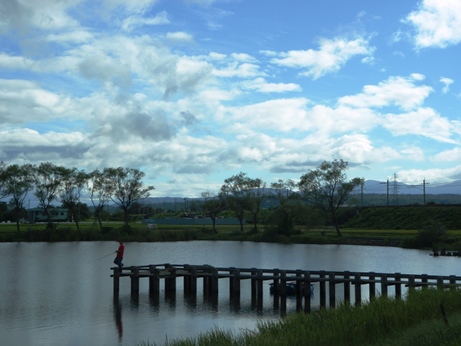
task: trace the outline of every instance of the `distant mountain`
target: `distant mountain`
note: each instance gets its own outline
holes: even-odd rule
[[[395,182],[391,180],[388,182],[384,182],[373,180],[366,180],[364,184],[363,191],[364,194],[387,194],[389,191],[389,194],[423,194],[424,186],[423,188],[423,183],[416,185],[405,184],[400,182]],[[425,183],[425,192],[427,195],[432,194],[461,194],[461,180],[460,180],[445,184],[432,185],[429,183]],[[361,193],[361,188],[357,188],[354,193]]]
[[[389,183],[375,180],[365,180],[363,188],[363,194],[373,194],[392,195],[396,194],[401,195],[423,195],[423,184],[415,185],[406,184],[389,180]],[[139,201],[141,204],[150,205],[156,205],[162,208],[176,209],[187,204],[203,201],[204,198],[166,197],[149,197]],[[426,195],[461,194],[461,180],[450,183],[438,185],[431,185],[430,183],[426,183],[425,190]],[[274,190],[270,188],[266,188],[264,192],[268,195],[275,194]],[[361,189],[360,187],[354,190],[353,194],[361,194]]]

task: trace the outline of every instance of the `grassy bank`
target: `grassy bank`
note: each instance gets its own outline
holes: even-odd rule
[[[128,229],[121,223],[105,223],[102,229],[91,223],[81,225],[78,231],[75,225],[70,223],[54,224],[51,228],[44,224],[22,225],[19,233],[13,224],[0,224],[0,241],[5,242],[50,241],[113,241],[121,238],[125,241],[153,242],[172,241],[204,240],[239,241],[252,241],[286,243],[319,244],[363,244],[399,246],[404,239],[415,236],[416,231],[399,231],[347,229],[343,231],[343,237],[338,237],[333,229],[329,228],[304,229],[300,228],[296,234],[290,236],[280,235],[265,232],[262,225],[258,232],[254,232],[251,225],[247,225],[242,232],[238,226],[220,226],[217,232],[213,232],[211,228],[203,226],[171,225],[159,225],[157,230],[149,230],[145,225],[138,223],[130,224]]]
[[[424,289],[424,290],[411,290],[405,300],[381,297],[373,300],[369,303],[358,307],[343,304],[336,309],[323,310],[309,314],[299,313],[285,317],[279,321],[261,323],[256,332],[248,331],[240,335],[235,335],[226,331],[215,329],[196,338],[192,338],[167,342],[148,343],[140,342],[138,346],[157,345],[180,346],[204,345],[215,346],[225,345],[230,346],[245,345],[251,346],[284,345],[389,345],[407,345],[411,344],[420,346],[445,345],[461,345],[461,293],[460,289],[450,290]]]
[[[213,232],[210,226],[184,225],[158,225],[158,229],[152,230],[147,229],[146,225],[139,223],[131,223],[127,229],[121,222],[104,223],[102,229],[96,224],[90,222],[80,224],[80,230],[76,228],[75,224],[67,223],[55,224],[50,228],[45,224],[21,225],[19,233],[13,224],[0,224],[0,242],[25,242],[44,241],[48,242],[67,241],[111,241],[122,239],[127,242],[133,241],[145,242],[182,241],[200,240],[243,241],[308,244],[339,244],[362,245],[397,246],[411,248],[432,248],[432,246],[422,245],[417,242],[418,230],[369,229],[349,228],[342,229],[342,236],[338,237],[334,228],[313,228],[309,229],[299,228],[296,233],[290,236],[280,235],[265,231],[264,226],[259,227],[258,232],[254,232],[251,225],[246,225],[241,233],[240,227],[230,225],[220,226],[217,232]],[[461,252],[461,230],[448,230],[439,244],[435,244],[441,249]]]

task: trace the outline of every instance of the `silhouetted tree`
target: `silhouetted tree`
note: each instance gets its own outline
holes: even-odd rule
[[[129,217],[129,209],[134,202],[140,199],[149,197],[150,191],[155,188],[152,186],[143,186],[142,179],[145,175],[145,173],[135,168],[127,168],[119,167],[117,168],[105,168],[103,172],[111,183],[110,192],[110,199],[123,210],[125,226],[128,227]]]
[[[34,193],[38,200],[39,207],[42,208],[46,215],[49,227],[51,224],[51,216],[52,202],[56,200],[62,190],[62,183],[65,172],[65,167],[55,165],[49,162],[45,162],[37,166],[33,166],[32,173],[35,188]]]
[[[12,206],[14,218],[16,222],[17,231],[20,232],[20,219],[24,214],[24,202],[27,195],[33,188],[33,178],[32,176],[33,166],[29,164],[21,165],[14,164],[0,169],[0,181],[2,181],[2,191],[1,195],[4,197],[8,196],[11,197],[9,204]]]
[[[224,210],[225,206],[225,202],[219,196],[208,191],[200,193],[205,200],[201,205],[202,211],[206,213],[206,215],[210,217],[212,221],[212,226],[213,232],[216,232],[216,220],[220,212]]]
[[[88,175],[84,171],[73,168],[64,168],[62,174],[62,187],[60,196],[62,205],[63,207],[68,209],[69,214],[71,221],[74,221],[76,225],[78,231],[80,230],[79,225],[79,221],[80,215],[78,209],[81,195],[83,190],[87,183],[88,179]]]
[[[316,169],[310,170],[305,174],[301,176],[298,186],[305,196],[314,203],[330,213],[332,217],[332,221],[336,229],[337,235],[341,237],[337,216],[337,211],[339,207],[345,203],[349,195],[355,187],[359,186],[363,183],[363,179],[359,178],[355,178],[348,180],[345,172],[348,168],[348,162],[341,160],[335,160],[331,162],[325,161],[319,165]]]

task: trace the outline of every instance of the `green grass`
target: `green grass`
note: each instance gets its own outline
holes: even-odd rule
[[[80,223],[80,230],[78,231],[74,223],[55,223],[52,230],[46,229],[47,224],[22,224],[18,233],[14,224],[0,224],[0,242],[33,241],[110,241],[122,238],[125,241],[152,242],[202,240],[271,242],[288,244],[292,243],[305,244],[344,244],[400,246],[412,248],[419,248],[416,241],[417,230],[404,230],[386,229],[376,230],[353,228],[345,228],[341,230],[343,237],[338,237],[334,229],[323,227],[307,229],[299,228],[296,233],[290,236],[273,234],[265,231],[264,226],[260,226],[258,232],[253,232],[253,225],[245,225],[242,233],[238,225],[221,225],[217,228],[217,232],[213,232],[210,226],[184,225],[158,225],[158,230],[150,230],[142,223],[131,223],[129,232],[125,230],[122,222],[113,222],[103,223],[103,229],[93,222]],[[461,251],[461,230],[450,230],[442,243],[436,245],[439,250]]]
[[[361,345],[459,345],[461,340],[461,290],[451,290],[423,289],[425,290],[411,290],[405,300],[382,297],[374,299],[370,303],[357,307],[342,303],[337,309],[322,310],[310,314],[298,313],[286,317],[278,321],[260,323],[256,332],[247,331],[240,335],[234,335],[230,332],[218,329],[210,331],[197,337],[151,344],[147,343],[138,343],[138,345],[163,345],[174,346],[211,345],[215,346],[226,345],[244,345],[255,346],[278,345]]]

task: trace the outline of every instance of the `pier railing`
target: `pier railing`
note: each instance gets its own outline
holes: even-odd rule
[[[120,279],[126,277],[131,279],[131,294],[136,297],[139,293],[139,283],[141,278],[147,278],[149,282],[149,293],[157,296],[160,292],[160,280],[164,281],[163,285],[165,294],[176,294],[178,278],[182,278],[184,296],[195,296],[197,292],[197,285],[201,281],[203,288],[203,294],[208,297],[216,297],[219,292],[219,281],[228,280],[229,297],[231,301],[238,302],[241,294],[241,282],[248,279],[251,283],[251,301],[258,306],[262,306],[264,289],[263,283],[268,282],[273,285],[274,307],[285,310],[287,296],[294,295],[297,310],[311,311],[311,289],[305,289],[314,285],[316,294],[319,298],[320,307],[326,307],[335,308],[338,298],[346,302],[351,302],[351,296],[357,306],[362,304],[362,286],[368,286],[368,297],[372,300],[376,295],[387,296],[391,287],[396,298],[400,300],[403,291],[420,287],[455,288],[461,286],[461,276],[452,275],[448,276],[421,274],[384,273],[368,272],[328,271],[269,269],[224,267],[217,267],[206,265],[172,264],[167,263],[117,268],[112,268],[114,297],[118,298],[120,289]],[[337,291],[343,291],[343,297],[337,297]],[[336,288],[340,285],[342,289]]]

